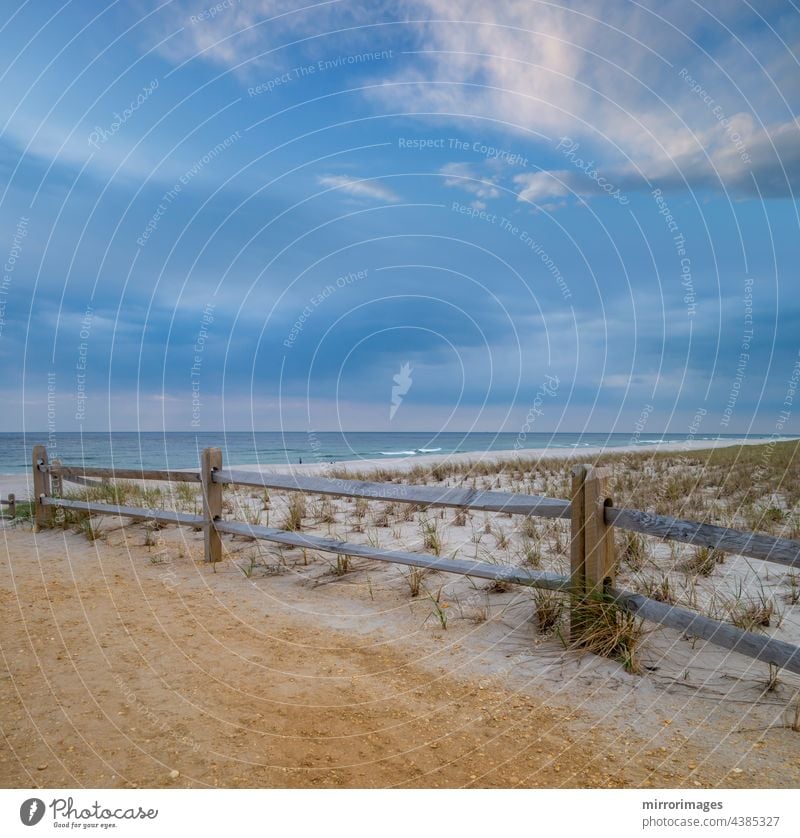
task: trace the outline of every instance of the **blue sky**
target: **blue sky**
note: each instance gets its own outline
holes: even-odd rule
[[[800,431],[794,400],[800,348],[798,189],[800,185],[800,11],[789,2],[571,2],[431,0],[408,2],[129,2],[21,3],[2,12],[1,193],[0,430],[199,429],[519,430],[544,381],[560,382],[535,417],[532,430],[635,432],[643,414],[649,431],[686,432],[699,414],[699,433]],[[401,406],[391,415],[393,380],[406,362],[411,368]]]

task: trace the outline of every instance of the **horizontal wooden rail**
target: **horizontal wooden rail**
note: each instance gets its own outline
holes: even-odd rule
[[[201,526],[205,519],[201,516],[169,510],[113,505],[49,497],[43,497],[40,502],[45,506],[72,509],[84,511],[99,515],[113,515],[145,520],[150,520],[162,523],[171,523],[192,526]]]
[[[656,601],[632,592],[610,589],[607,594],[630,612],[646,620],[679,630],[688,635],[701,638],[715,645],[764,662],[772,664],[800,675],[800,648],[782,641],[740,629],[730,624],[721,622],[673,605]]]
[[[315,549],[325,552],[430,569],[455,574],[559,591],[566,593],[571,589],[571,578],[542,571],[530,571],[513,567],[466,560],[445,559],[437,556],[384,549],[244,523],[217,520],[214,527],[218,532],[250,537],[295,547]],[[715,645],[779,667],[800,674],[800,648],[711,619],[682,608],[662,603],[628,591],[609,589],[609,596],[630,612],[648,621],[657,623],[703,639]]]
[[[420,554],[379,548],[299,533],[229,521],[218,520],[213,523],[218,532],[250,537],[261,540],[338,554],[417,567],[528,586],[565,591],[569,590],[570,582],[568,577],[542,571],[531,571],[513,567],[475,561],[448,559],[428,554]]]
[[[68,482],[86,487],[95,488],[99,487],[103,485],[101,481],[75,476],[77,475],[62,475],[62,479],[64,482]]]
[[[64,479],[94,477],[134,480],[154,480],[168,482],[200,482],[200,473],[191,471],[180,471],[141,469],[131,469],[54,465],[39,465],[39,471],[60,476]]]
[[[14,519],[16,516],[16,497],[14,493],[9,493],[8,498],[6,499],[0,499],[0,505],[5,505],[9,507],[9,514],[6,516],[2,516],[3,519]]]
[[[541,496],[458,488],[443,488],[403,484],[369,482],[357,480],[320,478],[291,475],[270,474],[238,470],[220,470],[213,473],[213,481],[217,483],[264,487],[280,490],[364,498],[381,501],[414,504],[435,507],[453,507],[480,511],[501,512],[549,518],[570,518],[570,501]]]
[[[723,551],[794,567],[800,567],[800,542],[751,532],[744,532],[720,526],[689,521],[630,509],[607,507],[605,513],[606,522],[616,527],[676,541],[715,548]]]

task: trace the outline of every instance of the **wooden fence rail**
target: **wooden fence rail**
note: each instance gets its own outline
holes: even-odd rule
[[[701,638],[715,645],[800,674],[800,648],[693,612],[614,587],[617,561],[612,531],[615,527],[682,542],[700,545],[793,567],[800,567],[800,542],[633,510],[615,508],[606,490],[608,471],[585,464],[573,468],[571,500],[513,493],[276,474],[223,469],[221,449],[213,448],[203,450],[199,472],[134,469],[85,468],[48,462],[45,446],[33,447],[33,470],[36,525],[47,525],[57,507],[102,514],[203,528],[206,560],[214,562],[221,560],[223,533],[298,547],[568,593],[572,606],[571,635],[577,642],[591,627],[591,609],[577,607],[596,600],[611,601],[640,618],[681,631],[685,635]],[[425,507],[446,507],[570,520],[570,576],[475,561],[448,559],[432,555],[385,549],[222,519],[222,488],[227,484],[413,504]],[[68,480],[86,485],[87,477],[190,482],[200,483],[203,501],[203,515],[73,500],[53,496],[51,479]]]
[[[16,517],[16,498],[14,493],[9,493],[9,494],[7,499],[0,499],[0,505],[4,505],[8,507],[8,515],[3,517],[13,518],[12,519]]]
[[[570,518],[570,505],[568,501],[541,496],[458,488],[442,488],[401,484],[368,482],[343,478],[334,479],[289,475],[266,474],[239,470],[220,470],[213,473],[214,483],[253,486],[306,493],[356,497],[387,502],[395,502],[435,507],[452,507],[478,511],[500,512],[550,518]]]
[[[723,551],[794,567],[800,567],[800,541],[774,537],[752,532],[745,532],[720,526],[689,521],[629,509],[609,507],[605,513],[607,522],[616,527],[662,538],[696,545],[717,548]]]

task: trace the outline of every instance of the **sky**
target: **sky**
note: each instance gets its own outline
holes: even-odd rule
[[[793,1],[575,0],[568,2],[450,0],[283,2],[273,0],[66,2],[6,3],[0,15],[0,257],[0,430],[446,430],[649,433],[800,433],[800,214],[800,8]]]

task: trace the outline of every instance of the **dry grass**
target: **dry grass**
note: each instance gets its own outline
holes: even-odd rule
[[[306,500],[304,495],[300,493],[291,493],[284,518],[282,524],[282,529],[289,531],[301,531],[303,524],[303,519],[306,514]]]
[[[637,572],[643,569],[648,559],[648,553],[647,544],[645,538],[639,533],[624,530],[619,532],[617,541],[618,543],[618,553],[621,561],[625,562],[632,570]]]
[[[621,663],[627,671],[635,674],[641,672],[638,651],[646,632],[643,621],[632,614],[611,599],[593,598],[573,607],[572,614],[575,621],[585,627],[580,638],[572,643],[573,648],[585,650],[597,655],[615,660]]]
[[[717,555],[720,552],[708,547],[701,547],[694,550],[692,554],[680,564],[680,570],[690,576],[700,576],[707,577],[711,575],[715,569],[718,562]]]
[[[561,627],[566,610],[566,601],[564,595],[556,591],[545,589],[535,589],[533,594],[536,624],[539,632],[543,634],[553,633]]]

